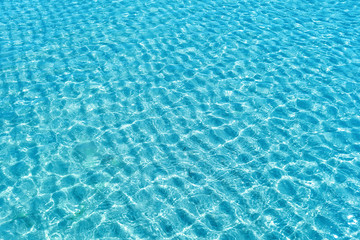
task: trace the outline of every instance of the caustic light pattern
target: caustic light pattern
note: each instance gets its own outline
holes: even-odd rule
[[[360,239],[360,2],[335,0],[314,1],[308,0],[113,0],[1,0],[0,8],[0,238],[8,240],[75,239],[247,239]]]

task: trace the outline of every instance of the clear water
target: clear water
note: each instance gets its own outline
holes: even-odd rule
[[[360,239],[360,2],[349,0],[299,1],[233,0],[85,0],[1,0],[0,5],[0,214],[0,239],[222,239]]]

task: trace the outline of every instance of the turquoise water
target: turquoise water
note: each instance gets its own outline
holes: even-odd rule
[[[0,239],[17,239],[221,239],[360,239],[360,1],[319,1],[215,0],[94,0],[34,0],[1,0],[0,8]]]

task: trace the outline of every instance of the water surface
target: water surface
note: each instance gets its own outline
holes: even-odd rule
[[[360,195],[360,1],[206,0],[113,0],[52,0],[2,0],[0,6],[0,237],[7,240],[76,239],[277,239],[360,239]]]

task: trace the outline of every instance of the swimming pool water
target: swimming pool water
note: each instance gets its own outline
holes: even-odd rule
[[[0,6],[0,239],[222,239],[360,239],[360,2],[335,0],[314,1],[292,0],[86,0],[2,0]]]

